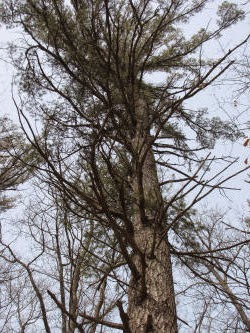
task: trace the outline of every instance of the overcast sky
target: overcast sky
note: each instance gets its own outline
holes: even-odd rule
[[[239,88],[229,81],[224,81],[223,85],[217,83],[210,87],[188,102],[188,107],[195,109],[207,107],[212,115],[219,115],[222,119],[232,118],[240,124],[250,120],[250,100],[249,93],[244,95],[238,96],[236,90]],[[17,33],[9,30],[7,31],[1,26],[0,31],[0,117],[6,115],[17,121],[16,111],[12,99],[11,85],[14,72],[12,66],[8,62],[4,53],[4,49],[7,43],[19,38]],[[250,15],[247,15],[246,19],[235,26],[231,27],[226,33],[224,38],[221,40],[214,41],[207,46],[204,50],[205,56],[209,57],[218,56],[224,50],[226,51],[245,38],[250,31]],[[239,213],[242,211],[243,204],[250,195],[250,185],[245,183],[248,175],[242,174],[230,184],[242,188],[241,192],[227,192],[229,200],[225,200],[220,197],[218,193],[213,195],[211,199],[213,204],[217,203],[225,207],[232,205],[232,202]],[[217,145],[216,151],[222,153],[231,154],[239,157],[239,161],[234,170],[244,167],[244,160],[248,157],[250,162],[250,147],[247,148],[243,147],[243,140],[234,143],[228,142]],[[185,26],[185,31],[186,35],[190,35],[203,26],[208,24],[212,27],[215,22],[215,8],[217,1],[213,1],[208,5],[203,14],[198,16],[193,23]],[[237,4],[247,3],[246,10],[250,11],[250,1],[236,1]],[[153,76],[153,80],[162,81],[162,76],[159,74]],[[248,45],[244,50],[245,53],[249,53],[249,42]],[[242,49],[236,58],[239,59],[244,49]],[[246,136],[250,135],[250,129],[245,131]],[[234,75],[231,71],[226,77],[231,77]],[[235,100],[237,100],[237,104],[235,107]]]

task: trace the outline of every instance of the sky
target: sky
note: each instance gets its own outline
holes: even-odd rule
[[[187,103],[185,107],[196,110],[202,108],[207,108],[210,115],[220,117],[224,120],[233,120],[243,131],[246,137],[250,136],[250,96],[249,91],[244,94],[240,95],[238,91],[241,86],[234,84],[235,74],[234,69],[237,69],[237,62],[241,59],[243,54],[250,56],[250,40],[246,45],[230,58],[236,63],[228,73],[213,84],[192,98]],[[233,179],[228,185],[242,189],[239,191],[227,191],[225,196],[219,194],[217,190],[206,200],[202,204],[202,206],[210,205],[215,206],[219,209],[224,209],[227,211],[230,207],[234,207],[233,211],[229,215],[240,215],[250,213],[246,203],[246,198],[250,199],[250,185],[244,181],[248,179],[246,172]],[[245,20],[238,23],[229,28],[224,34],[221,39],[214,40],[203,49],[204,55],[208,58],[218,57],[232,48],[247,37],[250,32],[250,1],[239,1],[233,1],[239,5],[246,4],[244,7],[246,14]],[[244,162],[247,157],[250,164],[250,147],[243,147],[244,137],[234,142],[224,142],[220,141],[216,145],[214,152],[216,155],[222,154],[240,158],[231,170],[232,173],[246,166]],[[195,18],[192,24],[184,26],[185,35],[189,36],[193,34],[203,26],[208,26],[212,28],[216,22],[215,9],[220,1],[211,1],[204,11]],[[155,74],[149,81],[162,82],[163,78],[163,74]]]
[[[219,116],[225,120],[229,118],[237,122],[240,128],[245,128],[244,132],[246,136],[250,136],[250,128],[246,129],[246,122],[250,120],[250,100],[249,93],[244,95],[238,96],[237,91],[238,87],[231,81],[224,78],[206,89],[198,95],[188,101],[186,106],[193,109],[208,108],[209,112],[214,116]],[[0,31],[0,116],[8,116],[16,122],[18,122],[17,115],[14,104],[12,100],[12,85],[14,78],[14,71],[12,66],[7,59],[5,53],[6,43],[16,40],[21,37],[16,31],[8,30],[1,26]],[[246,37],[250,30],[250,15],[246,15],[246,19],[227,30],[225,36],[221,39],[213,42],[206,47],[203,51],[207,57],[214,57],[231,48]],[[246,209],[245,205],[247,197],[250,197],[249,185],[244,181],[248,178],[246,174],[242,174],[231,182],[231,186],[243,189],[240,191],[233,191],[227,192],[227,199],[215,192],[208,201],[226,208],[233,205],[236,210],[240,213]],[[235,171],[244,167],[244,160],[248,158],[250,164],[250,147],[243,147],[243,138],[235,142],[219,142],[216,146],[215,152],[221,154],[232,155],[240,159],[233,169]],[[193,23],[183,26],[186,36],[192,35],[203,25],[212,27],[215,23],[215,11],[218,1],[211,1],[203,12],[194,19]],[[162,82],[162,75],[159,73],[150,77],[150,80],[157,82]],[[245,10],[250,12],[250,2],[237,0],[237,4],[247,3]],[[231,78],[235,75],[232,71],[227,74],[227,78]],[[249,43],[243,51],[249,54]],[[241,57],[243,49],[238,52],[236,59]]]
[[[206,107],[214,116],[218,115],[226,120],[228,117],[238,122],[241,128],[246,128],[246,122],[250,120],[250,96],[246,94],[238,96],[237,91],[238,87],[229,80],[225,78],[222,82],[220,81],[199,94],[199,95],[188,101],[187,107],[197,109]],[[20,37],[16,31],[5,30],[2,26],[0,29],[0,116],[8,116],[16,122],[18,122],[17,114],[15,108],[12,98],[12,85],[14,73],[13,67],[6,59],[4,52],[7,43]],[[207,205],[221,209],[221,208],[226,210],[233,206],[230,216],[235,217],[243,214],[247,214],[249,210],[246,205],[246,200],[250,198],[250,185],[244,181],[248,178],[246,173],[238,176],[230,183],[231,186],[241,188],[241,191],[231,191],[226,193],[227,197],[222,196],[218,192],[214,192],[202,205],[203,207]],[[227,50],[246,37],[250,30],[250,15],[248,15],[244,21],[229,29],[225,37],[215,42],[204,50],[208,58],[220,54],[223,50]],[[248,156],[250,164],[250,147],[243,147],[243,138],[235,142],[220,142],[216,147],[215,152],[221,154],[232,155],[239,158],[238,163],[233,167],[232,173],[244,167],[244,161]],[[212,25],[214,18],[214,8],[216,0],[204,11],[202,16],[196,18],[195,24],[186,26],[186,34],[193,34],[200,26],[204,24],[204,20]],[[162,81],[162,75],[159,73],[149,79],[157,82]],[[250,137],[250,128],[245,130],[245,135]],[[233,77],[235,73],[231,72],[226,76],[229,78]],[[244,51],[249,54],[249,45]],[[241,50],[238,54],[239,59],[243,51]],[[250,11],[250,2],[247,7]],[[244,1],[235,1],[241,3]]]

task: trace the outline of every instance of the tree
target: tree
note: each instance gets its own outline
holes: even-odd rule
[[[20,27],[25,34],[20,50],[16,46],[15,63],[19,77],[20,103],[16,103],[23,131],[35,155],[35,160],[36,176],[47,190],[57,194],[64,207],[78,219],[84,231],[91,227],[90,241],[98,245],[99,256],[93,254],[101,283],[96,289],[102,295],[91,310],[88,305],[81,314],[67,310],[62,295],[58,296],[49,289],[49,295],[61,312],[62,323],[68,318],[79,331],[87,330],[92,322],[92,333],[96,330],[97,325],[116,328],[128,332],[177,332],[177,319],[171,258],[171,245],[169,235],[179,229],[192,207],[216,189],[225,190],[224,183],[233,177],[227,175],[221,180],[221,175],[235,160],[223,157],[213,158],[208,152],[219,138],[234,140],[241,135],[233,123],[206,116],[206,110],[189,110],[185,102],[210,85],[235,62],[229,58],[248,38],[236,45],[218,59],[206,60],[203,56],[202,49],[206,43],[218,37],[227,28],[243,18],[244,14],[235,5],[225,1],[219,6],[217,26],[212,30],[202,28],[190,38],[186,38],[180,27],[189,22],[194,14],[201,12],[208,1],[200,0],[187,3],[183,1],[107,1],[20,0],[16,1],[2,1],[2,21],[8,25]],[[110,297],[116,302],[109,302],[111,311],[104,311],[110,295],[105,287],[106,280],[113,290],[113,279],[119,291],[126,292]],[[161,71],[164,78],[164,84],[150,84],[145,74]],[[116,306],[119,312],[121,323],[115,324],[106,319]],[[41,298],[37,293],[46,332],[51,331]],[[225,164],[222,169],[212,175],[208,171],[218,159]],[[23,262],[16,257],[9,244],[4,243],[4,249],[28,272]],[[38,129],[31,115],[39,119]],[[99,254],[112,255],[108,260]],[[82,266],[91,267],[85,260]],[[71,223],[65,225],[70,229]]]
[[[186,273],[190,278],[185,286],[184,291],[185,295],[182,294],[181,285],[177,290],[179,297],[189,302],[191,308],[194,305],[196,313],[196,322],[194,326],[194,332],[250,332],[249,281],[249,219],[245,218],[235,219],[231,223],[226,213],[213,210],[209,210],[201,215],[196,214],[190,222],[193,226],[192,231],[194,241],[190,245],[189,251],[184,245],[171,249],[177,257],[177,261],[181,270],[186,270]]]
[[[123,267],[123,259],[110,247],[107,253],[107,244],[111,245],[110,238],[102,232],[102,238],[92,230],[87,228],[58,202],[59,196],[54,193],[50,201],[41,188],[27,210],[26,216],[20,222],[20,232],[31,245],[32,255],[28,259],[18,254],[14,244],[8,245],[1,242],[4,251],[0,252],[0,257],[6,265],[1,271],[1,290],[0,329],[5,332],[25,332],[34,329],[41,331],[41,320],[46,321],[49,331],[73,332],[77,331],[94,332],[98,329],[98,322],[107,325],[104,332],[108,332],[108,327],[121,329],[122,325],[114,323],[106,318],[116,316],[114,310],[118,301],[124,297],[125,291],[118,287],[125,278],[117,271],[115,277],[104,273],[109,273],[111,268]],[[230,224],[225,217],[225,212],[203,212],[201,216],[194,212],[184,220],[187,227],[176,230],[175,237],[171,243],[171,251],[174,261],[174,269],[180,277],[175,291],[181,314],[187,303],[189,310],[194,308],[194,317],[191,312],[185,321],[180,322],[179,328],[180,332],[187,332],[191,326],[194,332],[248,332],[249,319],[249,218]],[[46,289],[50,289],[50,295],[57,303],[58,309],[50,301]],[[108,289],[113,284],[114,289],[110,295]],[[96,229],[97,225],[89,224],[89,228]],[[118,285],[114,288],[114,280]],[[58,203],[53,206],[53,201]],[[101,319],[105,316],[106,320]]]
[[[24,161],[27,157],[27,153],[25,147],[23,138],[21,134],[15,127],[13,123],[7,118],[0,118],[0,130],[1,134],[0,139],[0,212],[4,211],[12,207],[15,201],[13,197],[9,197],[4,194],[7,190],[15,190],[18,185],[26,180],[28,176],[28,170],[25,166],[21,161],[20,156],[22,155],[26,157],[22,159]]]
[[[50,201],[41,188],[40,190],[27,208],[25,216],[19,223],[20,227],[19,235],[29,240],[31,255],[28,256],[18,252],[15,245],[6,243],[1,239],[2,246],[0,256],[2,265],[6,270],[2,270],[1,289],[2,298],[0,315],[2,331],[19,332],[25,332],[30,328],[40,330],[43,325],[46,331],[53,332],[58,329],[62,332],[75,332],[78,327],[78,332],[95,332],[98,322],[103,320],[99,318],[104,310],[106,317],[113,309],[115,302],[109,303],[103,296],[106,291],[108,275],[102,274],[115,265],[119,266],[121,259],[117,253],[113,255],[105,248],[105,254],[110,257],[99,268],[95,268],[98,259],[103,252],[101,240],[105,241],[105,230],[102,230],[102,235],[97,243],[94,236],[101,230],[91,230],[96,227],[93,223],[83,224],[63,206],[57,193],[51,193]],[[87,310],[95,313],[95,321],[92,321],[92,317],[84,313]],[[84,328],[77,321],[78,316],[84,320]],[[51,301],[50,296],[56,301],[57,309]],[[114,298],[118,299],[122,297],[121,291]],[[113,324],[113,328],[122,326]],[[45,290],[50,289],[49,296]],[[93,300],[93,305],[89,300]]]

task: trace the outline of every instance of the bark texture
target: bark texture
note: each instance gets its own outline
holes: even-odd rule
[[[161,236],[163,229],[163,222],[164,218],[163,209],[162,198],[158,180],[155,161],[150,142],[149,124],[148,108],[141,99],[136,104],[138,122],[136,135],[133,145],[138,157],[133,180],[133,192],[135,205],[133,218],[134,234],[134,240],[138,250],[133,256],[133,261],[137,269],[139,277],[132,276],[128,294],[128,312],[129,324],[131,333],[144,333],[148,332],[167,333],[173,333],[177,331],[176,307],[175,302],[170,254],[169,247],[167,240],[161,241]]]

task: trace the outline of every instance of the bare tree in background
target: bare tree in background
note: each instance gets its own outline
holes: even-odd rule
[[[203,213],[201,216],[195,215],[190,223],[194,226],[192,231],[193,239],[192,243],[186,238],[188,234],[178,233],[182,243],[189,242],[189,250],[183,245],[179,246],[178,250],[173,247],[173,252],[177,257],[177,262],[180,266],[179,270],[185,268],[186,272],[189,277],[183,285],[180,283],[176,292],[192,307],[196,313],[196,323],[193,329],[194,332],[250,332],[250,281],[249,277],[250,269],[250,238],[249,219],[244,218],[228,222],[227,214],[220,212],[211,210]]]
[[[184,103],[210,85],[235,62],[228,58],[249,40],[240,41],[218,59],[206,60],[202,51],[205,44],[221,35],[225,29],[243,18],[244,14],[233,4],[220,1],[217,24],[213,30],[202,28],[190,38],[186,38],[181,30],[185,23],[191,24],[192,16],[202,11],[208,1],[135,1],[31,0],[1,1],[2,21],[10,26],[18,26],[26,36],[19,47],[12,48],[20,94],[20,103],[16,102],[22,128],[32,153],[25,161],[25,165],[35,171],[35,178],[49,195],[44,197],[48,210],[43,221],[43,210],[35,216],[42,221],[39,229],[36,224],[30,226],[30,235],[41,245],[36,258],[32,257],[28,263],[19,258],[9,243],[3,240],[2,258],[24,269],[37,298],[45,331],[52,332],[51,316],[58,314],[62,332],[98,332],[118,329],[128,333],[165,332],[177,332],[177,319],[171,257],[171,232],[176,232],[191,208],[216,189],[226,190],[224,183],[234,175],[221,177],[235,161],[229,157],[214,157],[209,153],[218,138],[235,141],[241,134],[234,125],[217,117],[211,118],[205,110],[189,110]],[[53,291],[53,285],[46,286],[49,294],[42,293],[36,275],[35,264],[49,248],[57,262],[57,270],[52,275],[60,285]],[[164,77],[162,84],[149,84],[146,74],[161,72]],[[50,208],[71,214],[73,219],[57,218],[56,214],[50,219]],[[210,172],[217,160],[221,162],[219,171]],[[94,289],[92,297],[86,292],[86,285]],[[50,274],[48,258],[44,274]],[[38,239],[32,228],[37,228]],[[37,128],[34,118],[40,120]],[[78,302],[82,296],[85,302]],[[82,278],[85,283],[80,287]]]
[[[119,269],[125,265],[121,255],[116,249],[116,242],[108,231],[100,227],[93,221],[82,224],[82,220],[71,214],[64,205],[57,193],[51,193],[52,197],[48,201],[48,195],[42,196],[44,189],[40,188],[39,194],[34,198],[27,209],[23,220],[19,221],[20,229],[19,237],[28,240],[30,245],[28,259],[26,254],[21,254],[16,248],[15,243],[7,244],[1,239],[1,262],[5,268],[2,273],[1,290],[4,297],[1,301],[1,308],[0,312],[2,328],[4,332],[8,329],[14,332],[26,331],[26,329],[36,327],[39,331],[42,322],[47,331],[52,332],[57,329],[63,332],[95,332],[99,324],[112,328],[122,329],[123,325],[102,319],[113,313],[119,301],[124,298],[125,290],[121,286],[126,282],[125,271]],[[108,290],[111,286],[116,290],[115,294]],[[47,289],[51,290],[48,296]],[[52,302],[51,297],[56,303]]]

